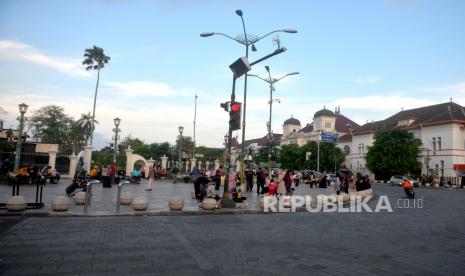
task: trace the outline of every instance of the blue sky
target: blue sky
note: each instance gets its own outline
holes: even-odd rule
[[[220,146],[227,131],[227,114],[218,105],[230,97],[232,74],[227,66],[246,53],[244,46],[222,36],[200,37],[200,32],[213,31],[235,36],[242,33],[241,19],[234,11],[242,8],[248,33],[260,36],[274,30],[289,28],[297,28],[298,34],[279,33],[281,44],[289,50],[255,66],[251,73],[266,77],[265,65],[271,66],[272,78],[298,71],[300,75],[288,77],[277,83],[274,95],[282,103],[273,105],[273,132],[282,133],[282,122],[293,115],[304,125],[312,120],[313,114],[324,106],[332,110],[339,105],[343,114],[361,124],[367,121],[383,119],[401,110],[453,100],[465,106],[465,16],[465,1],[420,1],[410,0],[358,1],[220,1],[189,1],[185,0],[159,1],[104,0],[88,1],[4,1],[0,1],[0,106],[8,113],[0,113],[7,126],[16,127],[17,105],[22,102],[29,104],[28,114],[47,104],[61,105],[74,119],[92,110],[96,73],[84,71],[81,63],[84,49],[96,45],[103,48],[111,58],[110,64],[102,71],[96,116],[98,120],[96,146],[100,147],[110,140],[114,117],[122,117],[122,134],[140,138],[147,142],[175,142],[178,125],[184,125],[187,136],[193,133],[194,95],[198,93],[197,145]],[[266,83],[256,78],[249,78],[248,84],[246,139],[262,137],[266,131],[269,91]],[[249,60],[253,61],[275,50],[271,35],[256,43],[257,52],[250,52]],[[243,78],[237,82],[237,100],[241,101],[243,94]]]

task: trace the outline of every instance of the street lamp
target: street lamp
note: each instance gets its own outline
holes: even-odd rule
[[[183,126],[179,126],[178,128],[180,136],[179,137],[179,161],[178,159],[179,166],[178,164],[179,168],[179,171],[181,171],[182,167],[182,163],[181,165],[182,159],[182,135],[184,128]]]
[[[209,37],[215,35],[220,35],[226,37],[239,43],[245,46],[245,55],[247,59],[248,57],[249,46],[252,46],[252,51],[256,51],[255,43],[264,38],[274,33],[280,32],[291,33],[297,33],[297,30],[291,28],[275,30],[264,35],[260,37],[251,34],[247,34],[243,17],[243,13],[242,10],[235,10],[236,14],[241,17],[242,24],[243,28],[243,35],[239,35],[235,37],[230,36],[226,34],[217,32],[204,32],[199,35],[202,37]],[[242,104],[243,111],[242,130],[242,134],[241,151],[244,152],[245,139],[246,119],[246,108],[247,86],[247,75],[245,75],[244,80],[244,89],[243,106]]]
[[[22,134],[24,126],[24,115],[27,111],[28,106],[24,103],[23,103],[19,105],[20,119],[20,123],[18,131],[18,138],[16,146],[15,161],[15,165],[14,169],[15,173],[18,170],[19,166],[22,148]]]
[[[195,154],[196,140],[196,121],[197,105],[197,101],[198,97],[196,93],[195,96],[195,105],[194,116],[194,120],[193,125],[194,123],[193,136],[193,147],[192,158],[195,158]]]
[[[260,76],[253,74],[247,74],[248,76],[252,76],[260,79],[268,83],[269,85],[270,91],[270,95],[269,106],[270,104],[269,113],[269,120],[267,125],[268,133],[268,143],[269,149],[268,153],[269,171],[269,177],[271,180],[271,141],[272,133],[271,135],[272,125],[272,107],[273,101],[281,102],[277,99],[273,99],[273,91],[275,91],[275,89],[274,84],[283,79],[289,76],[295,75],[299,74],[299,72],[295,72],[289,73],[279,78],[273,78],[271,77],[270,68],[269,66],[265,66],[266,71],[267,69],[268,75],[268,79],[260,77]]]
[[[118,149],[117,144],[119,137],[119,135],[118,135],[121,131],[119,128],[119,127],[121,120],[121,119],[117,117],[118,118],[114,118],[114,121],[115,127],[113,130],[114,134],[115,133],[113,138],[114,140],[114,146],[113,159],[113,163],[115,163],[116,165],[117,155],[117,151]]]

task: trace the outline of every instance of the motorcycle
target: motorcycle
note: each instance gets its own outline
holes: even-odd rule
[[[413,189],[413,187],[409,187],[411,188],[404,188],[404,191],[407,197],[410,198],[414,199],[415,197],[415,193]]]

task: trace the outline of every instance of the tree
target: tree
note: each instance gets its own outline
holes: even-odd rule
[[[95,90],[94,99],[92,118],[92,132],[90,136],[90,145],[92,145],[93,133],[95,128],[94,124],[95,120],[95,113],[97,94],[98,89],[99,81],[100,70],[104,68],[105,64],[109,63],[110,57],[105,55],[103,49],[98,47],[94,45],[93,48],[89,48],[85,49],[84,56],[85,59],[83,60],[82,64],[86,66],[86,71],[93,70],[97,70],[97,81]]]
[[[73,121],[69,116],[64,113],[63,107],[53,105],[49,105],[41,108],[33,113],[32,117],[29,118],[28,121],[32,129],[33,138],[39,139],[41,142],[48,143],[53,143],[58,144],[62,146],[66,144],[66,138],[73,122]]]
[[[182,151],[186,153],[191,154],[193,149],[193,142],[191,137],[189,136],[182,136]],[[174,156],[178,157],[179,155],[179,146],[180,142],[179,135],[177,138],[175,147],[173,149]],[[176,159],[177,161],[177,158]]]
[[[84,145],[86,145],[86,137],[84,132],[80,125],[76,122],[72,121],[70,125],[70,127],[65,137],[64,144],[62,148],[63,153],[64,152],[71,153],[75,153],[75,154],[79,153]]]
[[[278,159],[279,163],[281,163],[281,167],[285,169],[292,169],[292,170],[301,168],[302,159],[300,147],[296,144],[290,144],[286,145],[282,145],[280,153]]]
[[[421,140],[415,138],[413,134],[405,130],[393,129],[395,130],[383,131],[376,133],[374,145],[369,148],[366,158],[368,169],[374,173],[378,179],[382,179],[387,180],[390,176],[398,174],[403,175],[419,169],[420,163],[418,160],[420,153]]]
[[[89,144],[89,140],[91,137],[95,127],[95,124],[98,124],[98,121],[94,120],[93,117],[90,113],[85,114],[81,114],[81,118],[77,120],[77,124],[81,129],[85,138],[86,145],[87,144]]]

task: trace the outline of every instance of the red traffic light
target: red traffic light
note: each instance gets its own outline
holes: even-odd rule
[[[240,109],[240,105],[236,103],[235,103],[231,105],[231,110],[234,112],[238,112]]]

